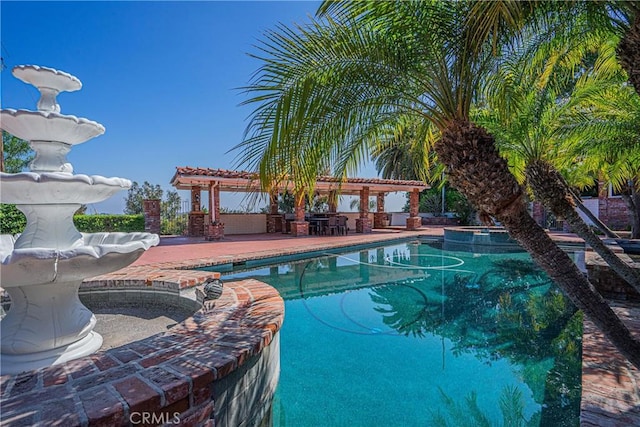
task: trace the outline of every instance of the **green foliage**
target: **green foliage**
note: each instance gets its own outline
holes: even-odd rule
[[[0,234],[17,234],[22,232],[26,225],[26,218],[22,212],[18,210],[15,205],[4,204],[0,204]]]
[[[161,220],[161,228],[160,235],[182,235],[187,228],[188,224],[188,214],[181,214],[170,217],[163,217]]]
[[[163,191],[159,185],[153,185],[146,181],[145,181],[141,187],[137,182],[134,181],[131,187],[128,191],[127,196],[125,199],[125,206],[124,213],[131,215],[143,214],[143,201],[146,199],[162,199]]]
[[[79,214],[74,216],[74,223],[77,229],[81,232],[89,233],[104,232],[143,232],[145,228],[143,215],[89,215]],[[0,207],[0,226],[1,234],[17,234],[22,232],[26,225],[26,217],[14,205],[2,204]]]
[[[178,191],[168,191],[165,196],[165,200],[161,202],[161,215],[164,217],[171,218],[175,217],[180,213],[181,207],[181,199],[177,192]]]
[[[472,206],[462,194],[454,188],[445,187],[445,212],[450,212],[455,214],[460,221],[461,225],[465,225],[470,224],[473,218],[475,211]],[[442,215],[443,208],[442,205],[442,190],[440,186],[435,186],[421,192],[419,198],[419,212],[430,213],[436,216]],[[409,212],[409,207],[410,193],[406,193],[407,202],[403,208],[403,212]]]
[[[328,202],[328,196],[315,195],[311,200],[308,196],[305,196],[305,211],[310,212],[327,212],[329,207]],[[288,191],[278,195],[278,211],[284,213],[294,213],[295,203],[295,196]]]
[[[143,215],[74,215],[74,223],[79,231],[88,233],[103,232],[143,232],[145,228]]]
[[[469,426],[488,427],[493,425],[488,417],[477,404],[477,393],[473,390],[466,396],[463,402],[457,402],[449,396],[440,388],[439,389],[443,405],[446,410],[446,414],[440,411],[432,415],[431,425],[446,427]],[[507,427],[522,427],[538,425],[538,414],[534,414],[531,419],[527,421],[524,416],[524,409],[525,403],[520,390],[514,386],[504,386],[499,400],[499,404],[503,419],[502,426]]]
[[[29,142],[16,137],[3,130],[2,133],[2,151],[4,172],[9,173],[18,173],[25,170],[34,157],[34,154],[30,147]],[[0,230],[1,234],[16,234],[22,232],[26,224],[26,218],[22,212],[18,210],[15,205],[2,204],[0,207]]]
[[[159,185],[153,185],[146,181],[141,186],[137,182],[133,182],[131,187],[128,191],[125,201],[125,214],[140,216],[144,215],[144,205],[143,201],[147,199],[157,199],[161,200],[161,235],[181,235],[187,227],[188,220],[188,216],[181,213],[181,199],[177,191],[168,191],[165,193]],[[165,196],[163,201],[163,195]]]
[[[23,171],[27,168],[29,164],[34,158],[34,154],[30,147],[29,142],[16,137],[3,130],[2,132],[3,154],[4,173],[18,173]]]

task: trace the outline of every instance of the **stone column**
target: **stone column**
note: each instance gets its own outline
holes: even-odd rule
[[[372,230],[372,226],[371,221],[369,217],[369,187],[364,187],[360,192],[360,207],[359,218],[356,219],[356,232],[363,233],[370,233]]]
[[[374,214],[374,219],[373,228],[384,228],[388,226],[388,216],[385,210],[385,192],[379,192],[376,199],[377,205],[377,210]]]
[[[291,224],[291,233],[293,237],[306,236],[309,234],[308,222],[305,221],[305,208],[304,206],[305,194],[303,190],[299,190],[295,196],[295,220]]]
[[[407,230],[415,230],[421,227],[421,217],[418,216],[419,206],[419,189],[414,189],[410,194],[410,212],[409,210],[410,215],[406,222]]]
[[[147,199],[143,201],[143,207],[145,226],[145,232],[160,234],[161,230],[161,201],[158,199]]]

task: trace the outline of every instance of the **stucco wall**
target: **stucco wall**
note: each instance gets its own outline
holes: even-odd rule
[[[221,214],[221,220],[224,224],[224,230],[226,235],[237,234],[248,234],[267,233],[266,214]]]

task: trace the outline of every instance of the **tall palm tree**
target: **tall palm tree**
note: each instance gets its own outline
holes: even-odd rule
[[[572,114],[579,117],[579,121],[566,128],[569,132],[581,135],[582,146],[578,148],[587,153],[591,169],[598,172],[606,185],[610,185],[621,194],[626,203],[632,219],[632,238],[640,238],[640,201],[637,195],[640,189],[640,98],[629,85],[610,85],[584,102],[578,104]],[[581,120],[585,115],[587,111],[590,120]]]
[[[574,39],[576,43],[551,47],[541,64],[532,61],[526,45],[517,44],[514,54],[509,54],[492,76],[493,90],[487,92],[477,119],[497,137],[499,147],[509,160],[512,170],[530,185],[536,198],[557,217],[565,220],[575,232],[603,258],[619,276],[640,292],[640,274],[620,258],[597,236],[576,211],[576,201],[571,187],[560,170],[572,172],[574,179],[580,178],[585,183],[593,183],[593,175],[585,168],[591,163],[578,160],[584,155],[575,148],[578,141],[588,140],[593,133],[601,138],[614,138],[620,133],[614,123],[605,129],[603,125],[595,134],[591,126],[579,122],[593,122],[595,118],[590,114],[594,109],[582,107],[580,115],[570,113],[580,105],[592,105],[592,99],[604,89],[610,91],[610,87],[621,84],[620,74],[613,47],[608,39],[596,33],[586,36]],[[572,132],[563,131],[562,123],[566,123]],[[580,146],[583,151],[586,144],[581,142]]]
[[[324,3],[320,10],[323,19],[295,29],[283,27],[266,34],[261,67],[246,90],[253,96],[246,102],[256,105],[244,142],[239,146],[247,163],[256,166],[264,180],[269,181],[284,164],[296,170],[295,177],[312,186],[317,171],[328,166],[339,176],[349,173],[383,134],[388,126],[403,120],[429,120],[439,130],[441,137],[434,147],[440,161],[446,166],[449,179],[486,218],[493,217],[500,221],[569,297],[607,336],[634,365],[640,367],[640,344],[590,283],[583,276],[572,261],[535,222],[527,212],[524,189],[510,172],[506,160],[498,153],[493,135],[470,120],[471,105],[482,77],[492,69],[494,56],[502,41],[488,36],[482,44],[467,23],[479,22],[473,15],[475,3],[459,2],[422,1],[418,2],[354,2]],[[524,16],[513,16],[517,28]],[[496,22],[503,23],[501,14]]]

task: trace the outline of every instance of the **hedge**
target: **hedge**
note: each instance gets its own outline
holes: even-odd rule
[[[74,215],[74,223],[79,231],[87,233],[106,232],[145,232],[145,224],[144,217],[142,214],[134,215]]]
[[[140,214],[138,215],[74,215],[74,223],[77,229],[81,232],[89,233],[104,232],[144,232],[144,216]],[[0,230],[2,234],[14,234],[21,233],[24,229],[26,225],[26,217],[13,205],[2,204],[0,207]]]

